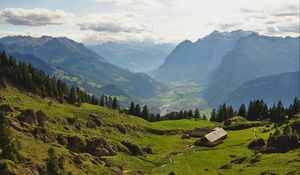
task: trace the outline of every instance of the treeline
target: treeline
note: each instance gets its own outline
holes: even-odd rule
[[[241,104],[241,105],[237,111],[233,109],[233,107],[225,104],[225,103],[219,106],[217,110],[215,109],[212,110],[211,116],[210,120],[213,121],[221,122],[226,120],[234,116],[240,116],[244,117],[248,120],[252,121],[259,120],[264,120],[268,119],[272,122],[277,123],[283,123],[284,121],[285,120],[293,118],[294,116],[300,112],[300,100],[296,98],[295,98],[292,104],[287,108],[285,108],[282,102],[278,100],[278,103],[273,105],[272,107],[268,107],[267,103],[266,103],[262,100],[256,100],[250,101],[248,107],[246,108],[245,104]]]
[[[159,114],[153,114],[149,113],[147,105],[145,105],[141,108],[139,104],[135,104],[134,102],[131,102],[131,104],[128,110],[124,110],[127,114],[139,117],[151,122],[159,121],[164,120],[173,120],[188,119],[195,118],[208,120],[204,114],[202,118],[199,111],[197,108],[195,111],[190,110],[188,111],[173,112],[166,114],[163,116],[162,116]]]
[[[161,119],[161,118],[160,114],[150,114],[148,109],[147,105],[144,105],[141,110],[141,108],[139,104],[134,105],[136,104],[133,102],[131,102],[131,104],[128,110],[125,110],[127,114],[139,117],[151,122],[160,121]]]
[[[72,87],[70,90],[65,83],[60,80],[58,80],[54,77],[50,77],[46,75],[44,71],[33,68],[31,64],[27,64],[22,62],[15,61],[17,60],[11,56],[7,57],[6,53],[3,50],[0,56],[0,67],[1,65],[0,74],[0,89],[5,88],[8,82],[18,88],[22,90],[26,90],[33,93],[43,97],[43,98],[48,97],[53,98],[62,103],[66,102],[73,105],[81,105],[81,103],[88,103],[103,106],[114,109],[118,109],[119,105],[117,99],[103,95],[99,98],[93,95],[91,95],[77,87],[77,88]]]
[[[202,116],[201,117],[199,109],[194,110],[196,111],[189,110],[189,111],[184,110],[184,111],[182,110],[178,112],[172,112],[167,114],[162,117],[163,120],[172,120],[189,119],[193,118],[207,120],[207,118],[205,114]]]

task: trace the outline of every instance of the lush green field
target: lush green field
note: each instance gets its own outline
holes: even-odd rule
[[[116,156],[104,156],[100,159],[87,153],[76,153],[71,151],[64,146],[59,144],[55,141],[45,142],[32,136],[31,132],[37,126],[27,125],[23,126],[24,131],[22,132],[12,129],[14,136],[20,139],[22,144],[21,155],[28,159],[36,165],[45,166],[45,161],[47,157],[47,151],[52,145],[58,154],[64,156],[66,160],[65,169],[76,174],[116,174],[112,172],[122,172],[125,174],[160,174],[164,175],[174,171],[176,175],[197,174],[259,174],[265,171],[275,172],[278,174],[285,174],[296,171],[299,175],[299,150],[295,150],[284,154],[266,154],[260,155],[260,161],[252,164],[249,162],[254,156],[254,152],[246,148],[248,143],[254,139],[253,128],[235,131],[228,131],[228,138],[224,140],[224,143],[212,148],[191,146],[197,138],[181,139],[182,133],[197,128],[213,128],[221,124],[200,120],[187,120],[163,121],[151,123],[139,118],[101,107],[85,104],[79,107],[66,104],[60,104],[50,99],[43,99],[28,93],[22,93],[11,87],[0,91],[0,95],[5,98],[0,103],[23,109],[43,110],[49,118],[44,127],[54,135],[60,134],[66,137],[76,135],[84,139],[101,137],[106,138],[113,147],[123,148],[120,141],[129,141],[141,147],[150,147],[156,154],[145,154],[142,156],[132,156],[123,151],[118,151]],[[232,169],[220,169],[221,166],[228,163],[233,159],[246,156],[246,161],[240,164],[232,164]],[[101,121],[102,125],[96,128],[91,128],[84,125],[91,119],[91,115],[95,116]],[[257,127],[257,133],[258,137],[266,139],[275,130],[264,131],[264,127]],[[80,130],[66,122],[66,118],[72,118],[76,117],[80,124]],[[73,162],[74,156],[78,155],[83,156],[83,164],[79,165]],[[21,112],[18,110],[7,115],[14,122],[16,116]],[[26,166],[21,163],[13,166]],[[162,132],[166,134],[158,134],[155,132]],[[177,131],[170,133],[167,131]]]

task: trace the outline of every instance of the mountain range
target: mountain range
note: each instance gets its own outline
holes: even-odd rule
[[[139,42],[127,42],[121,43],[109,41],[101,44],[88,46],[89,48],[105,58],[109,62],[120,67],[128,69],[135,72],[146,72],[155,69],[163,63],[164,59],[171,51],[174,47],[174,45],[170,43],[165,43],[157,44],[149,41]]]
[[[227,52],[223,58],[221,63],[208,78],[209,80],[204,92],[204,97],[212,104],[219,104],[220,102],[224,102],[228,95],[230,93],[246,82],[264,76],[282,73],[299,71],[299,38],[284,37],[286,38],[263,36],[256,34],[252,34],[247,37],[241,38],[235,45],[231,51]]]
[[[246,82],[265,76],[283,73],[299,71],[299,37],[294,38],[290,37],[273,37],[260,35],[256,32],[237,30],[238,31],[224,32],[214,31],[205,37],[195,42],[187,40],[177,45],[173,51],[166,57],[165,61],[153,74],[154,78],[164,82],[195,82],[200,83],[204,88],[201,94],[207,102],[212,106],[225,102],[229,102],[237,104],[251,98],[250,93],[240,94],[237,98],[235,92],[239,92],[244,87]],[[261,87],[251,86],[253,91],[267,91],[268,87]],[[290,99],[298,95],[286,93],[285,99]],[[267,101],[271,103],[275,102],[278,98],[267,97]],[[276,88],[279,91],[286,91],[287,89],[282,86]],[[261,81],[272,81],[268,79],[262,79]],[[236,101],[229,99],[234,98]],[[278,83],[279,80],[273,83]],[[282,83],[286,83],[284,80]]]
[[[162,57],[171,50],[173,44],[135,43],[121,43],[109,42],[99,45],[86,47],[86,46],[64,37],[57,38],[48,36],[37,38],[26,36],[13,36],[0,38],[0,49],[5,50],[23,62],[31,63],[35,67],[43,70],[51,76],[55,75],[71,86],[78,86],[96,95],[103,93],[109,95],[131,97],[142,100],[146,103],[150,97],[166,94],[170,89],[164,83],[173,82],[195,82],[204,88],[196,96],[203,96],[205,101],[211,106],[215,106],[221,103],[226,102],[236,105],[254,98],[262,98],[271,104],[279,99],[271,93],[282,92],[281,100],[288,102],[296,96],[295,91],[298,86],[279,77],[285,77],[292,80],[299,79],[299,37],[273,37],[260,35],[256,32],[237,30],[238,31],[226,32],[214,31],[205,37],[195,42],[187,40],[182,42],[173,49],[162,64],[156,70],[152,71],[151,77],[143,73],[136,73],[129,71],[146,71],[155,67],[162,61]],[[289,76],[290,72],[297,72]],[[265,96],[258,92],[264,92]],[[294,92],[289,93],[284,91]]]
[[[210,72],[212,72],[221,62],[222,58],[228,51],[232,49],[235,44],[237,40],[250,34],[254,32],[252,32],[239,30],[231,32],[220,32],[216,30],[210,34],[202,39],[200,39],[193,43],[192,41],[186,40],[181,43],[166,57],[165,61],[154,73],[155,78],[161,81],[195,81],[203,83]]]
[[[81,43],[78,43],[70,39],[63,37],[54,38],[56,37],[44,36],[39,38],[35,38],[28,36],[9,36],[0,39],[0,43],[3,45],[15,54],[24,55],[28,54],[36,59],[28,59],[33,66],[39,58],[39,62],[43,61],[45,63],[51,66],[53,66],[65,71],[68,73],[76,75],[87,81],[93,82],[98,85],[103,86],[112,84],[119,89],[123,91],[130,96],[137,98],[148,98],[155,95],[157,91],[163,91],[168,90],[166,86],[156,81],[145,74],[139,73],[134,73],[125,69],[116,66],[108,62],[102,57],[89,49]]]

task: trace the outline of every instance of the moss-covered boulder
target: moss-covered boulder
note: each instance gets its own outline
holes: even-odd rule
[[[102,138],[94,138],[87,141],[86,151],[91,154],[95,156],[111,156],[116,155],[115,151],[112,148],[112,147],[106,139]]]
[[[266,145],[265,141],[261,138],[257,139],[256,139],[249,143],[248,145],[248,149],[254,149],[252,150],[260,149]]]
[[[225,164],[220,167],[220,169],[231,169],[232,167],[233,166],[229,163],[227,164]]]
[[[12,107],[10,105],[4,104],[5,105],[0,105],[0,111],[7,112],[13,112],[14,111]]]
[[[37,124],[37,117],[35,112],[33,111],[35,110],[29,109],[26,110],[19,115],[17,117],[18,120],[29,124],[33,125]]]
[[[144,147],[143,146],[142,151],[148,154],[155,154],[155,152],[152,148],[148,147]]]
[[[139,146],[133,143],[131,143],[127,141],[122,141],[121,143],[128,148],[128,149],[131,153],[131,155],[135,156],[139,156],[143,155],[142,151]]]
[[[40,127],[36,127],[33,131],[33,135],[35,139],[41,140],[46,143],[55,142],[56,140],[56,134],[53,132],[45,128]]]
[[[71,136],[67,138],[68,145],[67,143],[68,150],[69,148],[72,151],[77,152],[81,152],[85,150],[83,149],[85,149],[87,145],[85,141],[78,136]]]
[[[44,125],[44,122],[48,120],[48,119],[47,115],[42,111],[40,110],[36,112],[37,121],[39,125]]]
[[[240,164],[244,162],[247,158],[246,156],[242,156],[244,157],[237,158],[231,161],[231,163],[236,164]]]

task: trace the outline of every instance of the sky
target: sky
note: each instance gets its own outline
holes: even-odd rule
[[[149,41],[157,43],[169,42],[174,43],[188,39],[194,41],[207,35],[214,30],[224,31],[243,30],[248,30],[255,31],[263,35],[280,36],[299,36],[299,0],[187,0],[0,0],[0,37],[11,35],[27,35],[38,37],[45,35],[56,36],[64,36],[86,44],[96,44],[108,41],[126,42],[133,41]]]

